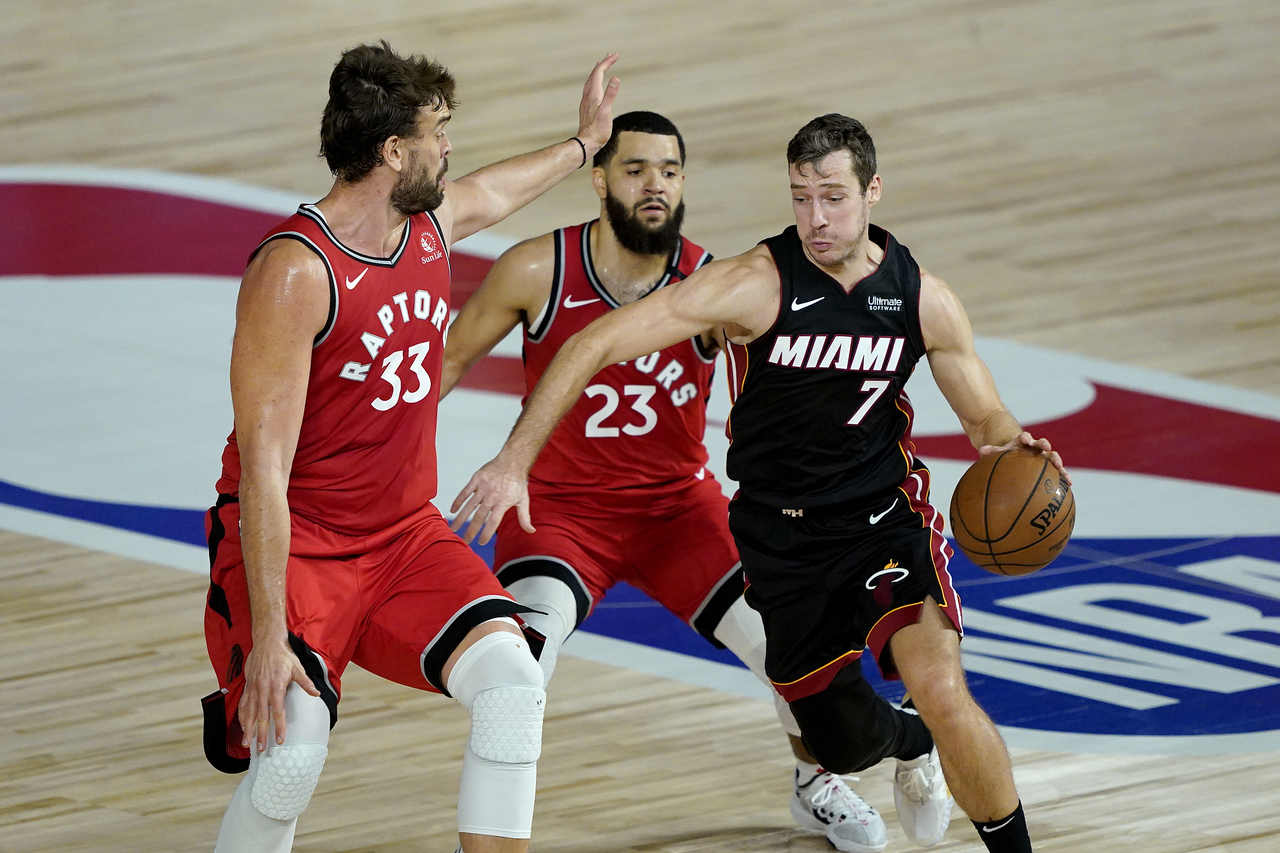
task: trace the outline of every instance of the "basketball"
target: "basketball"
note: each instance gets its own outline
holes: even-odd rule
[[[1075,517],[1075,501],[1070,486],[1047,459],[1031,451],[1012,450],[983,457],[968,468],[957,485],[950,504],[950,520],[957,547],[977,565],[991,573],[1004,575],[1025,575],[1045,567],[1060,554],[1072,533]]]

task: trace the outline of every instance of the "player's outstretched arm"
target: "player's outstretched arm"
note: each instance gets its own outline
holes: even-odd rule
[[[319,258],[296,241],[280,240],[269,243],[250,264],[239,291],[230,375],[236,434],[241,461],[240,500],[242,545],[250,600],[253,646],[243,665],[247,685],[237,708],[246,746],[256,740],[258,751],[265,750],[269,723],[275,719],[277,743],[283,741],[287,725],[284,712],[284,691],[293,680],[314,696],[319,694],[288,645],[285,611],[285,580],[290,538],[290,519],[286,493],[303,414],[313,340],[327,320],[330,296],[327,273]]]
[[[617,60],[617,54],[609,54],[595,65],[585,82],[579,108],[579,123],[576,135],[583,145],[571,138],[542,149],[486,166],[446,185],[445,201],[439,212],[450,241],[454,242],[496,223],[531,201],[580,167],[607,143],[612,131],[612,107],[621,83],[616,76],[605,83],[605,75]]]
[[[490,269],[480,287],[468,300],[449,328],[443,360],[440,395],[442,399],[452,390],[474,363],[486,355],[523,319],[535,317],[544,307],[550,294],[554,269],[554,248],[552,235],[544,235],[515,245],[502,254]]]
[[[937,385],[956,414],[973,445],[984,455],[1018,447],[1034,450],[1047,456],[1069,481],[1059,455],[1046,438],[1036,438],[1022,428],[1000,399],[990,370],[976,352],[971,324],[960,300],[945,281],[922,270],[920,305],[920,322],[931,370]]]
[[[535,458],[561,417],[570,409],[592,377],[604,366],[647,354],[715,328],[728,327],[755,337],[773,322],[777,309],[777,274],[771,262],[756,249],[746,254],[707,265],[679,284],[666,287],[640,300],[609,312],[569,339],[560,349],[531,394],[509,438],[498,456],[475,474],[451,504],[454,531],[468,524],[463,538],[469,541],[479,533],[481,545],[488,542],[508,509],[516,506],[519,523],[529,532],[533,532],[528,513],[527,475]]]

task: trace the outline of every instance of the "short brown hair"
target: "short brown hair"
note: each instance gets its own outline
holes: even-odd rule
[[[391,136],[412,137],[417,133],[418,109],[424,106],[453,109],[456,105],[454,79],[444,66],[423,56],[401,57],[394,52],[386,40],[377,44],[364,44],[345,51],[330,76],[329,97],[322,118],[320,152],[334,175],[345,181],[359,181],[383,161],[379,150],[384,141]]]
[[[876,155],[872,138],[862,123],[855,119],[840,114],[830,113],[813,119],[801,128],[790,141],[787,148],[788,165],[815,164],[829,154],[842,149],[850,151],[853,169],[864,193],[876,171]]]

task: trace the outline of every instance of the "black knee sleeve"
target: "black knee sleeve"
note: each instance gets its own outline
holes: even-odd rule
[[[873,766],[886,757],[901,756],[905,751],[923,755],[931,746],[931,739],[918,716],[903,713],[878,696],[855,665],[846,667],[839,673],[828,688],[820,693],[791,702],[790,707],[800,728],[805,746],[825,769],[839,774],[856,772]],[[921,741],[929,744],[919,749]]]

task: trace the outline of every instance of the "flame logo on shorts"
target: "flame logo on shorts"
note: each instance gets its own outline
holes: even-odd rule
[[[906,578],[909,574],[909,570],[900,567],[899,563],[894,559],[890,559],[882,570],[875,573],[868,578],[865,583],[866,588],[873,591],[878,587],[877,581],[884,577],[890,576],[889,583],[896,583]]]

